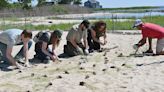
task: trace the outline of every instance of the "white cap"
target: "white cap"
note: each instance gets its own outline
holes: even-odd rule
[[[142,19],[136,19],[134,23],[133,28],[137,27],[138,26],[143,23],[141,20]]]

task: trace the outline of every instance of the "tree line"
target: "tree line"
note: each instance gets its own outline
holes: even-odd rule
[[[32,8],[31,1],[32,0],[18,0],[18,2],[16,3],[8,3],[12,1],[13,0],[0,0],[0,10],[6,8],[13,8],[11,9],[15,8],[30,9]],[[59,0],[58,3],[59,4],[72,4],[70,3],[77,5],[78,5],[82,4],[82,0]],[[42,6],[45,5],[46,0],[38,0],[38,3],[36,7]]]

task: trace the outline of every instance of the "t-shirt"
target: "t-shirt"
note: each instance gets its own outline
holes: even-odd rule
[[[104,31],[102,32],[97,29],[96,29],[95,25],[92,25],[90,29],[90,30],[94,30],[96,33],[96,37],[98,38],[104,36],[106,31]]]
[[[50,34],[49,36],[48,32],[44,32],[46,33],[43,33],[41,37],[40,36],[39,41],[41,41],[45,42],[49,44],[51,44],[50,41]]]
[[[158,25],[151,23],[144,23],[142,27],[141,28],[142,32],[142,36],[145,38],[148,37],[155,38],[159,39],[164,38],[164,27],[162,27]]]
[[[39,40],[35,45],[35,50],[39,50],[43,48],[42,47],[43,42],[46,42],[48,44],[47,47],[48,49],[48,45],[52,44],[50,42],[50,34],[49,36],[48,32],[44,32],[46,33],[43,33],[41,37],[40,36]]]
[[[70,31],[69,30],[68,34],[66,38],[68,42],[69,41],[71,40],[74,35],[75,37],[75,42],[77,43],[81,43],[82,38],[83,39],[87,39],[87,30],[83,30],[83,31],[79,29],[79,24],[75,25],[74,25]]]
[[[7,46],[12,48],[13,46],[22,42],[21,39],[21,35],[23,31],[24,30],[16,29],[10,29],[6,30],[0,34],[0,42],[6,44]]]

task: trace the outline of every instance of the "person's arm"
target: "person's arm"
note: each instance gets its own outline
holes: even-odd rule
[[[47,49],[47,45],[49,45],[45,42],[43,42],[42,45],[42,52],[47,55],[54,61],[55,59],[52,54],[49,53]]]
[[[85,34],[83,37],[83,41],[85,49],[86,49],[90,48],[88,46],[88,40],[87,42],[88,33],[86,29]]]
[[[91,30],[91,35],[94,41],[102,45],[103,45],[102,41],[101,43],[100,40],[96,38],[96,32],[93,30]]]
[[[28,63],[28,42],[24,42],[23,45],[24,43],[24,49],[23,47],[24,51],[25,61],[25,63]]]
[[[53,45],[52,46],[53,56],[57,58],[58,59],[59,59],[55,51],[55,47],[57,46]]]
[[[86,50],[88,47],[88,43],[87,39],[82,40],[84,41],[84,44]]]
[[[13,64],[11,65],[17,66],[16,63],[16,62],[12,56],[11,54],[12,52],[13,47],[7,47],[6,52],[6,56],[8,60]]]
[[[108,43],[107,42],[106,38],[107,36],[106,37],[106,32],[105,32],[103,37],[104,39],[104,44]]]
[[[148,38],[143,38],[138,42],[137,46],[139,47],[143,46],[146,42],[146,39]]]

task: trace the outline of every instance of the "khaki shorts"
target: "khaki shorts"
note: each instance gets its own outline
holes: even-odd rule
[[[157,41],[156,52],[157,54],[163,51],[164,51],[164,38],[159,39]]]

